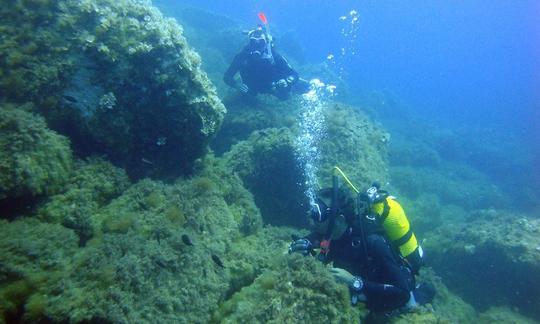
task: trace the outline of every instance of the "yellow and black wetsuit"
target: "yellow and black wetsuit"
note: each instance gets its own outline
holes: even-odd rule
[[[373,203],[371,210],[373,213],[377,215],[379,222],[382,226],[388,238],[399,251],[402,257],[406,258],[418,249],[419,247],[417,240],[411,228],[405,212],[399,203],[392,197],[385,194],[381,199]]]

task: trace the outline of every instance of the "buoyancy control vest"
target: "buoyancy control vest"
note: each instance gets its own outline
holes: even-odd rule
[[[405,258],[415,251],[419,246],[416,238],[411,228],[405,212],[399,203],[391,196],[385,194],[379,200],[374,202],[371,207],[371,212],[376,216],[384,231],[387,237],[398,250],[401,256]]]

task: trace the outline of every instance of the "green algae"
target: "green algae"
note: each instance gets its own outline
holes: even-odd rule
[[[221,124],[225,109],[216,94],[216,90],[200,67],[200,57],[187,44],[181,27],[172,19],[165,19],[158,10],[145,1],[49,1],[36,4],[31,1],[13,1],[13,5],[0,8],[3,41],[0,50],[1,85],[3,89],[0,99],[14,102],[29,101],[35,103],[35,110],[46,118],[50,127],[70,137],[80,155],[105,154],[118,165],[123,166],[135,179],[146,176],[163,177],[190,173],[195,160],[204,155],[206,146]]]
[[[0,255],[2,266],[0,270],[0,296],[2,296],[0,305],[1,319],[7,321],[11,318],[17,318],[17,314],[23,313],[27,321],[37,320],[44,316],[47,308],[47,300],[44,299],[45,294],[53,298],[59,293],[49,290],[51,286],[59,283],[69,273],[70,265],[70,256],[74,254],[77,248],[77,238],[71,231],[59,225],[42,223],[29,217],[9,223],[1,220],[0,233],[0,248],[2,252]]]
[[[305,214],[302,205],[305,199],[302,187],[297,184],[303,182],[303,176],[295,158],[294,147],[294,136],[287,128],[269,129],[254,132],[246,141],[236,144],[224,157],[229,168],[241,178],[247,189],[253,193],[256,203],[267,223],[278,225],[286,224],[299,226],[305,224],[306,218],[297,216]]]
[[[359,189],[366,188],[374,181],[384,183],[389,179],[387,161],[388,150],[387,146],[390,140],[390,135],[372,121],[358,109],[344,104],[333,104],[325,111],[325,118],[327,126],[327,137],[321,141],[321,159],[318,176],[321,187],[331,187],[331,176],[334,166],[339,166]]]
[[[72,169],[73,161],[68,139],[48,129],[42,117],[29,113],[22,107],[10,105],[0,105],[0,151],[2,152],[0,160],[0,200],[11,199],[26,196],[50,195],[60,191],[65,183]]]
[[[540,293],[538,289],[540,257],[538,249],[540,243],[537,235],[539,226],[537,219],[531,219],[518,214],[491,209],[470,212],[467,219],[461,224],[448,221],[438,230],[426,236],[425,248],[432,252],[431,262],[434,268],[444,279],[453,290],[478,309],[483,310],[494,305],[511,305],[527,316],[538,318],[537,304]],[[499,283],[494,286],[493,282]]]
[[[249,286],[245,287],[220,306],[219,310],[214,316],[214,321],[226,323],[247,322],[288,323],[305,322],[323,323],[330,322],[357,323],[362,313],[361,309],[350,305],[349,294],[347,288],[336,283],[325,266],[314,259],[296,255],[292,256],[277,256],[272,268],[261,275]]]
[[[91,159],[76,163],[73,175],[66,183],[63,193],[52,196],[45,204],[38,209],[38,217],[45,222],[56,223],[63,225],[74,230],[79,236],[81,245],[83,245],[93,236],[97,229],[93,221],[93,215],[102,207],[113,199],[120,195],[129,185],[129,180],[123,170],[116,168],[109,163],[100,159]]]
[[[507,307],[492,307],[479,315],[478,323],[485,324],[492,323],[496,324],[511,323],[517,323],[530,324],[538,322],[525,317],[513,310]]]

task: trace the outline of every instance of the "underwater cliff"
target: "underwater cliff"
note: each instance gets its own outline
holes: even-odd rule
[[[266,96],[245,102],[221,83],[222,73],[235,50],[242,44],[241,28],[228,18],[200,10],[170,11],[177,19],[167,18],[147,0],[85,0],[79,1],[9,0],[0,11],[0,323],[267,323],[357,323],[369,314],[366,308],[351,305],[348,288],[335,282],[327,267],[315,259],[286,254],[292,236],[307,233],[306,176],[297,160],[296,149],[302,103],[297,97],[282,102]],[[518,221],[508,219],[501,191],[481,174],[461,164],[444,162],[429,140],[419,143],[404,138],[399,149],[393,146],[395,136],[370,113],[370,108],[337,98],[324,107],[325,134],[320,143],[321,160],[315,177],[322,187],[330,186],[332,167],[338,164],[356,185],[363,188],[378,180],[389,185],[401,197],[432,260],[419,277],[436,285],[438,293],[434,303],[388,320],[394,323],[498,323],[538,321],[540,257],[537,219],[516,212]],[[492,257],[510,273],[492,271],[490,277],[466,270],[472,265],[479,270],[490,266]],[[454,188],[462,185],[482,193],[476,201]],[[318,74],[324,67],[300,66],[300,70]],[[414,172],[419,167],[418,158],[427,170],[421,178]],[[198,35],[216,35],[204,42]],[[231,35],[230,43],[218,36]],[[448,258],[470,262],[447,262]],[[213,24],[204,24],[210,14]],[[449,222],[449,214],[460,216]]]

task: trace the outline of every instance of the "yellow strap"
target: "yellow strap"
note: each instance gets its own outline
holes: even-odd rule
[[[352,183],[345,174],[338,166],[334,166],[333,170],[338,172],[341,175],[345,181],[353,191],[357,194],[359,193],[359,191]]]

